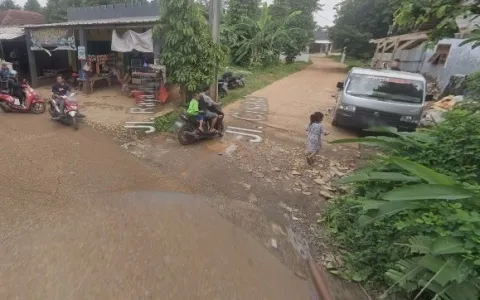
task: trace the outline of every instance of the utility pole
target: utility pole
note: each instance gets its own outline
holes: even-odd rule
[[[219,43],[220,29],[221,3],[221,0],[210,0],[209,11],[209,21],[211,28],[212,37],[214,43]],[[218,86],[217,82],[218,78],[218,74],[217,71],[219,62],[217,61],[215,65],[214,78],[214,82],[210,89],[210,95],[214,101],[218,101]]]

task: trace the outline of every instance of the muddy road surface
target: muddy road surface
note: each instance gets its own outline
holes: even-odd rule
[[[0,299],[287,299],[308,299],[309,294],[306,283],[285,266],[260,243],[240,228],[227,221],[207,205],[209,198],[182,194],[191,191],[179,172],[157,171],[90,128],[84,127],[77,132],[50,121],[47,115],[38,116],[1,113],[0,124],[3,129],[0,133],[1,167],[0,186]]]

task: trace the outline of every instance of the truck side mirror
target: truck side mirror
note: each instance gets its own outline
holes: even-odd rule
[[[341,91],[344,87],[344,83],[342,82],[337,82],[336,86],[338,90],[339,88]]]
[[[433,100],[433,95],[431,94],[427,94],[425,100],[426,101],[433,101],[434,99]]]

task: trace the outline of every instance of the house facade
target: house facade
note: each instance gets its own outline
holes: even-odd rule
[[[310,53],[323,53],[328,54],[332,49],[332,43],[329,38],[327,28],[322,28],[320,27],[316,30],[315,35],[315,39],[314,43],[311,44],[309,48]]]
[[[395,59],[401,59],[400,68],[404,71],[421,73],[436,80],[442,92],[449,83],[452,76],[465,76],[480,70],[480,48],[472,49],[471,45],[467,44],[461,46],[461,44],[470,34],[470,32],[480,24],[480,18],[473,18],[469,17],[464,19],[457,19],[458,32],[454,38],[443,39],[434,45],[428,44],[428,29],[430,29],[436,24],[429,24],[420,31],[407,34],[387,37],[369,41],[377,45],[374,55],[371,62],[371,66],[375,68],[379,68]]]

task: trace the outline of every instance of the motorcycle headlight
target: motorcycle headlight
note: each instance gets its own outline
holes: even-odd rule
[[[352,105],[344,105],[340,104],[338,107],[338,109],[350,112],[354,112],[356,111],[356,107]]]

